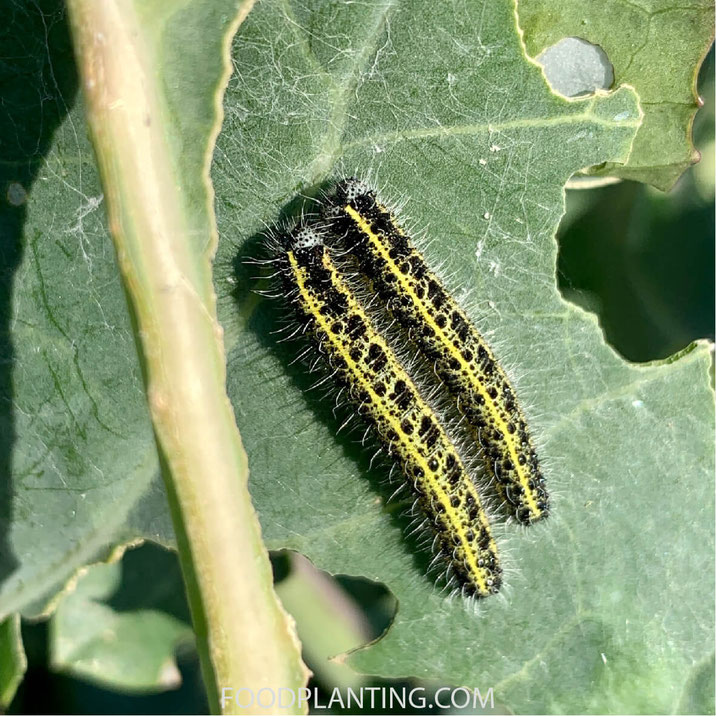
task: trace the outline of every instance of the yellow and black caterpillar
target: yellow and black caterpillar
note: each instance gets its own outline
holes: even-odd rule
[[[485,596],[498,592],[502,580],[496,547],[480,498],[460,456],[441,423],[354,293],[325,243],[324,228],[318,223],[300,225],[282,237],[275,248],[273,261],[283,296],[293,308],[302,333],[312,341],[312,352],[323,356],[325,367],[346,398],[369,426],[401,469],[419,506],[435,533],[435,542],[448,567],[449,580],[466,595]]]
[[[392,313],[427,359],[434,364],[436,374],[449,390],[483,450],[488,471],[494,478],[499,493],[519,521],[528,524],[545,517],[549,511],[549,501],[545,483],[525,419],[510,381],[487,343],[417,250],[390,210],[377,199],[375,192],[362,181],[353,178],[340,181],[325,213],[335,234]]]

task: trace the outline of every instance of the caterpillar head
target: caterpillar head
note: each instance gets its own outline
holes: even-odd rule
[[[304,250],[309,250],[315,247],[324,245],[324,233],[321,228],[314,224],[300,224],[292,230],[289,236],[289,247],[297,252]]]
[[[372,191],[366,182],[354,177],[350,177],[345,179],[338,183],[336,190],[336,198],[339,204],[351,203],[363,196],[368,194]]]
[[[292,253],[300,265],[313,265],[321,262],[325,250],[327,234],[323,225],[315,222],[309,223],[302,221],[284,235],[282,243],[285,250]]]

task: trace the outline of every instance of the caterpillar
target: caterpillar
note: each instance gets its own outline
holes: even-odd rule
[[[530,524],[549,515],[549,500],[545,482],[524,415],[510,381],[488,344],[415,247],[390,210],[378,200],[375,192],[364,182],[353,177],[339,182],[324,214],[347,251],[355,258],[361,271],[426,358],[434,364],[435,372],[451,394],[483,451],[488,472],[494,480],[498,493],[510,510],[521,523]]]
[[[388,454],[400,468],[420,508],[434,532],[433,543],[440,557],[448,564],[448,582],[459,588],[465,596],[488,596],[499,591],[502,580],[496,545],[480,498],[461,457],[437,416],[420,391],[359,300],[326,244],[324,227],[315,223],[302,223],[280,237],[273,253],[280,285],[279,292],[292,307],[299,324],[295,332],[304,334],[311,343],[311,352],[323,357],[324,367],[355,410],[370,427]]]

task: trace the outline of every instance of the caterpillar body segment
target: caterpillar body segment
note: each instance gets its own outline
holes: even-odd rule
[[[545,482],[524,415],[509,379],[488,344],[416,248],[393,214],[366,183],[356,179],[347,179],[340,182],[324,214],[346,252],[352,256],[372,286],[427,359],[435,366],[435,372],[451,394],[483,451],[487,470],[494,479],[498,492],[510,510],[521,523],[529,524],[548,516],[549,500]]]

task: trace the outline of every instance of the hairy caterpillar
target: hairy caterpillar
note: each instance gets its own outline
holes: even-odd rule
[[[437,375],[451,393],[483,450],[488,471],[495,480],[498,492],[519,521],[528,524],[545,517],[549,511],[549,499],[537,456],[524,417],[513,388],[492,350],[455,300],[428,266],[390,210],[377,199],[375,192],[362,181],[351,178],[340,182],[325,214],[335,232],[395,317],[426,357],[434,364]]]
[[[450,580],[468,596],[486,596],[497,592],[502,580],[496,547],[480,498],[459,454],[433,410],[423,397],[396,355],[382,336],[347,282],[324,242],[325,234],[321,226],[315,223],[296,227],[280,239],[273,259],[281,285],[280,291],[292,306],[301,326],[294,332],[302,332],[312,341],[314,352],[323,356],[325,366],[348,400],[370,427],[401,469],[422,511],[434,530],[434,543],[449,567]]]

